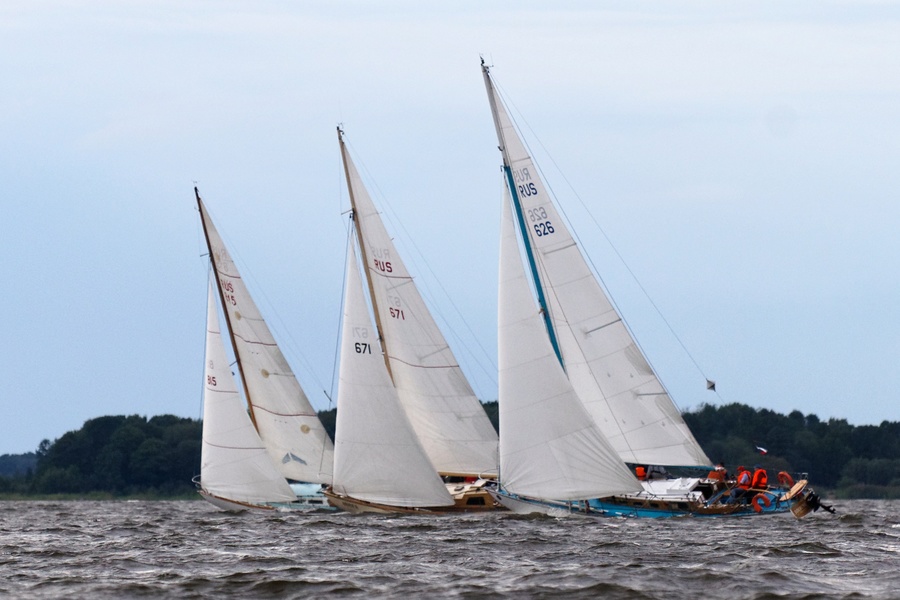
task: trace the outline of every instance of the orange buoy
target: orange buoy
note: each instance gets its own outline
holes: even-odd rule
[[[751,503],[754,509],[757,513],[761,513],[763,510],[763,505],[766,509],[771,506],[771,500],[767,495],[763,493],[759,493],[753,498]]]
[[[791,475],[785,471],[778,472],[778,480],[780,484],[788,488],[792,488],[794,485],[794,481]]]

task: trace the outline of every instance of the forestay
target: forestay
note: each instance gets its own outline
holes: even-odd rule
[[[538,498],[561,500],[576,500],[640,491],[640,484],[606,440],[584,408],[567,378],[552,348],[539,312],[535,305],[521,261],[507,191],[501,230],[498,351],[499,357],[500,472],[502,488],[512,493]]]
[[[487,67],[482,67],[509,183],[518,198],[527,243],[532,247],[535,265],[566,372],[580,399],[624,462],[672,465],[711,465],[685,423],[680,413],[640,350],[617,312],[605,294],[555,207],[493,84]]]
[[[198,202],[210,252],[233,342],[253,421],[270,455],[285,478],[316,483],[331,483],[333,463],[333,445],[306,396],[270,332],[198,195]]]
[[[452,506],[453,501],[419,442],[404,412],[387,372],[367,309],[355,254],[351,246],[348,256],[344,311],[342,329],[336,431],[334,492],[364,501],[403,507]]]
[[[251,421],[236,386],[221,337],[214,290],[210,281],[208,301],[202,444],[201,449],[201,484],[206,492],[219,497],[246,503],[290,502],[297,499],[283,476],[276,470]]]
[[[425,303],[396,249],[341,139],[341,146],[366,272],[383,335],[383,342],[389,361],[393,382],[410,422],[435,468],[442,473],[479,475],[497,473],[497,434]]]

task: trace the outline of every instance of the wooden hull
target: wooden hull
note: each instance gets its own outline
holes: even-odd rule
[[[337,494],[330,488],[326,488],[324,493],[328,500],[329,504],[347,512],[355,514],[367,513],[382,514],[424,514],[428,515],[443,514],[475,513],[502,509],[502,506],[495,502],[489,493],[483,489],[458,491],[455,495],[451,490],[454,500],[454,505],[430,507],[405,507],[369,502],[344,495]],[[447,484],[449,489],[454,484]]]

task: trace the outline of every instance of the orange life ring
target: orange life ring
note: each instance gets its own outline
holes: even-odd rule
[[[771,499],[767,495],[763,493],[758,493],[752,500],[752,505],[754,509],[757,513],[761,513],[763,510],[763,504],[767,508],[771,506]]]
[[[778,472],[778,480],[780,484],[788,488],[792,488],[795,482],[790,474],[784,471]]]

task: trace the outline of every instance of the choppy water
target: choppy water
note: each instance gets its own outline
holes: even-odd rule
[[[554,597],[651,598],[900,598],[900,503],[867,501],[839,502],[837,517],[821,511],[797,522],[790,514],[757,518],[659,520],[522,518],[507,514],[443,517],[393,517],[339,514],[225,514],[202,502],[0,502],[0,597],[176,597],[303,598],[311,596],[509,598]]]

